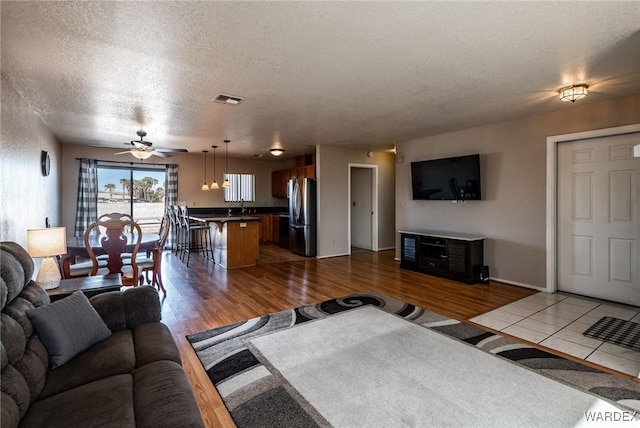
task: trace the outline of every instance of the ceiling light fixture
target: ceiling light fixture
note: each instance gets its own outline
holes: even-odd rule
[[[211,184],[210,189],[213,190],[219,189],[219,186],[215,178],[216,174],[216,157],[215,152],[218,146],[216,145],[212,145],[214,146],[210,146],[215,150],[213,150],[214,164],[214,168],[213,179]]]
[[[228,173],[228,143],[230,143],[230,140],[224,140],[226,153],[226,159],[225,174],[225,178],[221,187],[226,188],[230,188],[231,186],[230,182],[229,181],[226,177]]]
[[[270,153],[274,156],[281,156],[284,152],[284,150],[280,148],[272,148],[274,149],[270,149]]]
[[[132,155],[140,160],[145,160],[149,158],[149,157],[153,155],[153,152],[142,149],[132,149],[130,152]]]
[[[580,84],[578,85],[572,85],[567,87],[561,88],[558,92],[562,101],[571,101],[572,103],[579,99],[583,98],[587,96],[588,85],[584,84]]]
[[[206,156],[208,152],[207,150],[203,150],[204,156],[204,183],[201,188],[201,190],[206,191],[210,190],[209,189],[209,188],[206,181]]]

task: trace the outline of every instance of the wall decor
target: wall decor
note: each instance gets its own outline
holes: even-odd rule
[[[50,157],[48,152],[46,151],[42,151],[41,154],[41,172],[44,177],[49,176],[50,172]]]

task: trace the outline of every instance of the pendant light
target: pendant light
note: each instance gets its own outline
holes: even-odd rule
[[[214,170],[212,182],[210,188],[212,190],[220,189],[219,188],[219,186],[217,182],[215,177],[216,175],[216,149],[218,146],[216,145],[212,145],[214,146],[210,146],[215,150],[213,150],[214,162]]]
[[[230,143],[230,140],[224,140],[226,153],[226,160],[225,175],[228,174],[228,143]],[[232,186],[231,185],[228,179],[225,177],[224,181],[221,187],[225,188],[229,188]]]
[[[209,188],[206,181],[206,155],[208,152],[207,150],[203,150],[204,156],[204,183],[201,188],[201,190],[206,191],[210,190],[209,189]]]

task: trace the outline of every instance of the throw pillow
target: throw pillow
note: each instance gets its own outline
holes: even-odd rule
[[[48,351],[52,368],[60,367],[79,353],[110,336],[111,332],[97,312],[90,303],[88,299],[80,290],[63,299],[48,305],[28,310],[27,314],[33,324],[38,335]]]

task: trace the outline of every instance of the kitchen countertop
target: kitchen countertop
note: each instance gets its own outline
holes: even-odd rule
[[[222,223],[229,222],[239,222],[256,221],[260,221],[261,219],[257,217],[245,216],[191,216],[189,217],[195,220],[210,222]]]

